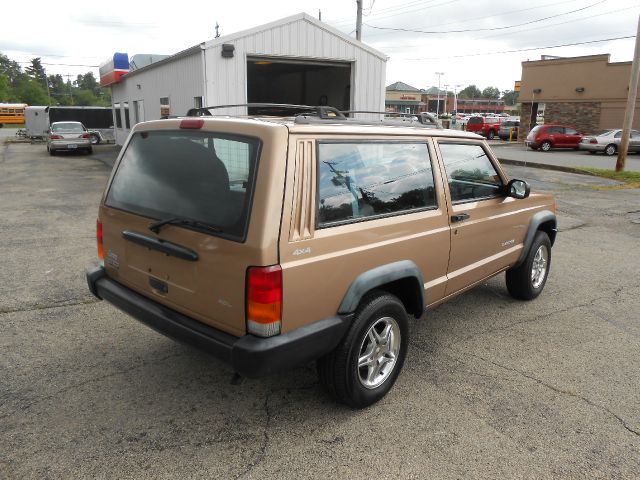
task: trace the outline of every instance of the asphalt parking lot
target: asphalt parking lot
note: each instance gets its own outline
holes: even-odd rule
[[[96,146],[95,156],[71,155],[48,156],[43,145],[0,145],[0,413],[0,478],[11,478],[567,478],[637,478],[640,467],[640,217],[640,191],[604,189],[613,182],[568,173],[508,166],[511,175],[557,195],[560,231],[554,250],[550,277],[542,297],[526,304],[509,298],[502,275],[412,321],[409,356],[396,386],[379,404],[359,412],[332,403],[321,390],[312,365],[264,379],[231,384],[232,370],[205,354],[161,336],[107,304],[92,297],[85,284],[84,270],[95,258],[95,220],[99,198],[110,171],[103,161],[113,156],[110,147]]]

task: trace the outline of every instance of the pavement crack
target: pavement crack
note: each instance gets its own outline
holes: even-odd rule
[[[266,393],[263,405],[265,416],[263,435],[263,439],[259,453],[258,458],[249,464],[246,470],[239,474],[236,478],[236,480],[249,476],[254,469],[263,461],[266,456],[270,440],[269,435],[269,430],[272,417],[269,405],[270,396],[276,391],[270,390]]]
[[[44,310],[64,307],[73,306],[86,305],[100,302],[100,300],[92,298],[82,300],[78,299],[72,300],[66,300],[49,304],[40,304],[32,305],[28,307],[24,308],[8,309],[0,309],[0,315],[33,311]]]
[[[44,401],[50,400],[60,395],[93,383],[99,382],[103,380],[128,373],[145,367],[150,364],[156,364],[183,355],[182,353],[168,355],[151,361],[144,361],[130,367],[113,372],[88,379],[84,381],[73,384],[56,391],[46,396],[33,401],[32,402],[20,407],[20,410],[25,411]],[[14,413],[9,413],[4,415],[0,415],[0,420],[14,415]]]
[[[506,366],[478,355],[466,352],[465,354],[481,360],[502,369],[515,373],[559,394],[568,396],[580,400],[588,405],[598,409],[606,413],[614,418],[628,431],[636,436],[640,437],[640,431],[633,428],[619,415],[612,411],[608,408],[593,401],[586,397],[574,392],[557,387],[525,372],[512,367]],[[461,353],[449,347],[445,347],[458,354]]]

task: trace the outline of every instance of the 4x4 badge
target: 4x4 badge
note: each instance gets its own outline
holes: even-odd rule
[[[305,254],[310,254],[311,252],[311,248],[309,247],[302,249],[296,249],[292,254],[293,256],[297,256]]]

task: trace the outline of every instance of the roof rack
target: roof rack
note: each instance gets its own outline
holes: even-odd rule
[[[262,103],[248,103],[246,104],[220,105],[197,108],[193,108],[187,111],[187,116],[213,116],[211,110],[230,108],[244,107],[255,110],[251,115],[284,116],[293,116],[312,113],[319,118],[325,120],[346,119],[345,115],[339,110],[333,107],[327,106],[314,106],[290,104]]]
[[[442,128],[437,120],[432,114],[425,112],[416,114],[395,112],[356,110],[345,110],[341,111],[333,107],[327,106],[317,106],[268,103],[249,103],[245,104],[220,105],[189,109],[186,116],[213,116],[212,110],[243,107],[254,110],[250,115],[258,115],[282,117],[295,117],[295,123],[302,124],[320,124],[328,122],[334,123],[344,123],[358,125],[378,125],[424,127],[429,128]],[[348,116],[355,114],[378,115],[383,117],[377,121],[358,119]]]

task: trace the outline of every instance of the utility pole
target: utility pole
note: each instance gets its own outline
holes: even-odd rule
[[[219,30],[219,26],[218,22],[216,22],[215,29],[215,38],[219,38],[220,36]]]
[[[362,0],[356,0],[357,6],[357,11],[356,32],[356,39],[361,42],[362,24]]]
[[[640,18],[639,16],[633,62],[631,68],[631,74],[626,108],[621,141],[615,171],[619,172],[624,170],[628,150],[630,135],[635,109],[640,71]]]
[[[447,104],[448,102],[448,89],[449,85],[447,84],[444,85],[445,93],[445,97],[443,111],[446,115],[448,112]]]
[[[318,20],[321,21],[322,21],[322,16],[320,8],[318,11]]]
[[[439,116],[440,96],[441,80],[441,76],[444,75],[444,72],[435,72],[435,73],[438,77],[438,92],[437,101],[436,116]]]

